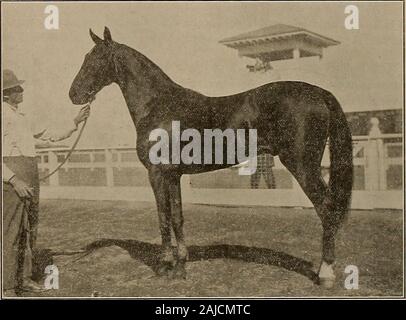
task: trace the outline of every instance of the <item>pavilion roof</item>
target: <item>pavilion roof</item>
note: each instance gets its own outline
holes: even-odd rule
[[[250,45],[259,41],[263,41],[282,40],[285,38],[289,38],[297,36],[305,37],[317,44],[321,47],[327,47],[333,45],[337,45],[341,42],[332,39],[313,32],[303,28],[284,24],[276,24],[267,27],[244,33],[234,36],[223,39],[218,42],[223,44],[234,48],[246,45]]]

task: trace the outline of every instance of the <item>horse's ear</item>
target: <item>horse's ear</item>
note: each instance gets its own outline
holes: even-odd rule
[[[104,29],[104,41],[108,43],[109,43],[113,42],[112,37],[110,31],[106,26]]]
[[[96,45],[102,43],[103,40],[100,38],[95,34],[93,32],[90,28],[89,30],[90,36]]]

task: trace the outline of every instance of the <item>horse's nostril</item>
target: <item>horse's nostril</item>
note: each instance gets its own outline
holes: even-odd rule
[[[95,90],[94,90],[87,92],[87,94],[88,98],[89,96],[89,100],[94,100],[95,92]]]

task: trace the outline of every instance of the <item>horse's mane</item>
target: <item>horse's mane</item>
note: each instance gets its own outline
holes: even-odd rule
[[[143,69],[147,69],[152,79],[156,81],[159,81],[168,85],[179,87],[179,85],[174,82],[161,68],[144,55],[138,51],[124,44],[119,44],[120,50],[125,54],[127,58],[132,57],[140,64]]]

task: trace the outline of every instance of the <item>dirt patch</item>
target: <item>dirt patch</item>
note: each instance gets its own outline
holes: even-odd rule
[[[402,294],[402,213],[398,211],[375,210],[371,211],[353,211],[346,225],[340,233],[337,240],[336,286],[328,291],[314,284],[312,277],[319,266],[321,243],[321,229],[320,222],[313,210],[262,207],[244,208],[184,205],[185,231],[190,253],[190,260],[187,265],[187,280],[173,280],[157,277],[153,270],[158,260],[160,239],[157,217],[154,204],[129,202],[52,200],[42,201],[39,246],[46,248],[69,250],[91,248],[91,252],[82,257],[62,256],[54,258],[60,273],[60,288],[43,294],[43,296],[72,296],[87,297],[91,296],[140,297],[202,297],[213,296],[236,297],[337,296],[398,296]],[[345,267],[350,264],[358,266],[360,273],[359,290],[348,290],[344,289]]]

